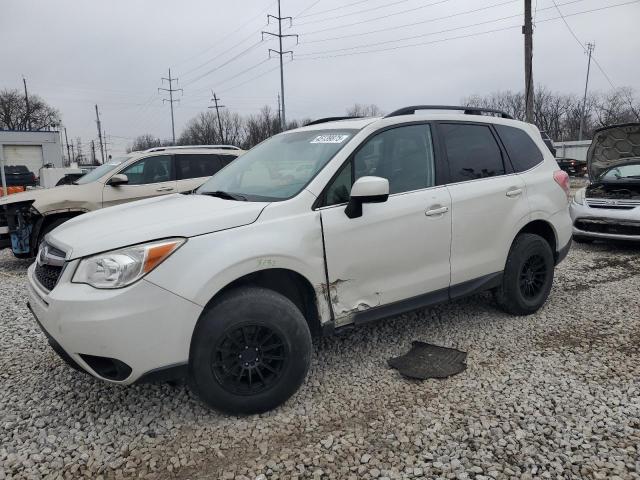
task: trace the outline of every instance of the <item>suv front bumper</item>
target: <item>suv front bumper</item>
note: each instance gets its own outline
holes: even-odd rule
[[[570,212],[573,228],[572,227],[573,235],[595,239],[635,241],[640,241],[640,207],[629,209],[601,208],[593,208],[586,204],[578,204],[572,201],[570,205]]]
[[[28,289],[30,309],[55,351],[70,365],[81,369],[102,380],[120,384],[130,384],[157,371],[187,365],[192,334],[203,308],[143,279],[126,288],[109,290],[100,290],[87,285],[69,283],[74,268],[66,268],[58,284],[50,293],[43,289],[34,277],[35,264],[28,268]]]

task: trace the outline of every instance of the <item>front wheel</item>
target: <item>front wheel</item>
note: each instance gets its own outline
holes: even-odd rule
[[[312,345],[310,332],[306,321],[299,309],[287,298],[271,290],[255,287],[243,287],[225,293],[210,307],[205,310],[194,332],[191,345],[189,368],[190,382],[198,396],[210,407],[234,414],[250,414],[263,412],[277,407],[294,394],[303,382],[309,369]]]
[[[535,234],[521,234],[515,239],[508,256],[501,285],[494,292],[497,303],[506,312],[517,315],[527,315],[535,312],[542,307],[548,297],[553,281],[555,262],[551,248],[545,239]]]

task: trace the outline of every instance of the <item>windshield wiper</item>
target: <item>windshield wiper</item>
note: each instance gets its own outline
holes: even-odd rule
[[[247,198],[241,195],[237,194],[233,194],[228,192],[222,191],[214,191],[212,192],[201,192],[201,194],[220,198],[229,200],[242,201],[247,201]]]

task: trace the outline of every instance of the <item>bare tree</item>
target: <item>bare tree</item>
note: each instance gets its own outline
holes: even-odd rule
[[[574,140],[578,138],[583,105],[581,97],[553,92],[546,87],[539,85],[536,89],[536,95],[534,101],[534,116],[535,122],[539,129],[547,132],[552,139],[559,140]],[[584,131],[587,137],[591,137],[596,128],[613,124],[640,121],[640,105],[631,88],[624,87],[602,94],[592,93],[587,96],[584,112]],[[463,99],[463,104],[472,106],[499,109],[520,120],[524,120],[524,96],[522,92],[505,91],[493,93],[485,96],[476,95]]]
[[[371,117],[380,116],[384,114],[377,105],[373,104],[362,104],[356,103],[351,107],[346,109],[346,115],[354,117]]]
[[[179,138],[178,144],[183,145],[204,145],[227,144],[240,145],[243,141],[243,121],[239,114],[223,110],[220,114],[220,121],[222,125],[222,133],[220,130],[217,114],[211,111],[200,112],[195,118],[190,120]]]
[[[276,134],[281,132],[280,122],[277,114],[274,114],[269,106],[264,106],[259,114],[249,116],[245,121],[244,131],[245,135],[243,145],[244,148],[250,148],[268,138]]]
[[[140,135],[134,139],[133,143],[127,149],[127,153],[135,151],[141,151],[156,147],[172,145],[170,140],[163,140],[151,134],[146,134]]]
[[[27,125],[31,123],[31,130],[40,130],[54,128],[61,124],[60,113],[54,108],[50,106],[42,99],[36,95],[29,95],[29,108],[27,113],[25,97],[18,89],[5,89],[0,92],[0,129],[17,130],[27,130]]]

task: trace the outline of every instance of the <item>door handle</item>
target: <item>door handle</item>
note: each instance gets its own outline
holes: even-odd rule
[[[428,216],[436,216],[441,215],[447,212],[448,212],[449,208],[447,206],[443,206],[443,207],[436,208],[425,211],[425,215]]]
[[[156,189],[157,192],[162,192],[171,191],[175,188],[171,187],[161,187]]]
[[[511,189],[506,192],[506,196],[512,198],[516,197],[522,194],[523,193],[523,189],[521,188],[513,188],[515,189]]]

